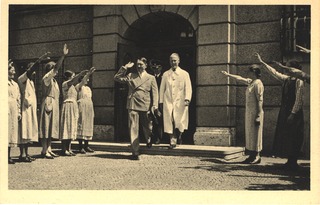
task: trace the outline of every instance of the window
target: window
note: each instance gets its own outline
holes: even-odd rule
[[[297,5],[293,6],[284,6],[282,17],[280,22],[281,24],[281,42],[282,46],[281,46],[283,54],[287,54],[298,51],[296,45],[298,45],[310,49],[311,24],[310,5]]]

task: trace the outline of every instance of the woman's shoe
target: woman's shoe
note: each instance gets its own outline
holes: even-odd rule
[[[246,158],[244,161],[240,162],[243,164],[251,164],[255,159],[251,157]]]
[[[44,156],[44,158],[49,159],[53,159],[55,158],[48,153],[47,152]]]
[[[76,156],[76,154],[70,150],[69,152],[71,155],[72,156]]]
[[[28,162],[28,163],[32,162],[31,159],[30,159],[26,157],[21,157],[20,155],[19,160],[21,162]]]
[[[65,151],[63,152],[62,150],[61,155],[62,156],[72,156],[70,152],[69,151]]]
[[[33,161],[37,160],[29,155],[27,155],[26,158],[28,158],[32,161]]]
[[[89,147],[86,147],[85,150],[87,152],[93,153],[95,151]]]
[[[59,155],[58,155],[53,152],[49,152],[49,154],[53,157],[59,157]]]
[[[86,151],[82,148],[79,152],[79,153],[84,154],[86,154]]]
[[[8,164],[15,164],[15,163],[10,157],[8,160]]]
[[[257,157],[251,162],[249,163],[251,164],[260,164],[261,162],[261,157]]]

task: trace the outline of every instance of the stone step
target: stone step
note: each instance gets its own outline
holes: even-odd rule
[[[140,144],[140,154],[157,155],[183,156],[208,157],[217,158],[221,158],[227,160],[235,159],[244,155],[244,147],[236,147],[214,146],[189,145],[179,145],[174,149],[168,149],[168,144],[164,144],[154,145],[150,148],[146,148],[146,144]],[[92,149],[99,151],[120,152],[131,152],[130,145],[131,144],[125,143],[96,142],[93,141],[89,144]],[[61,149],[61,143],[58,141],[52,141],[52,148],[57,149]],[[72,149],[77,150],[78,148],[78,142],[73,140],[72,145]]]

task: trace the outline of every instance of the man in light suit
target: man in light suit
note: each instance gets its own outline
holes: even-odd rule
[[[148,116],[150,109],[154,112],[158,107],[158,89],[155,77],[147,73],[145,70],[147,66],[147,60],[144,58],[138,58],[136,67],[138,72],[133,72],[126,75],[127,69],[133,67],[134,63],[130,62],[124,66],[121,67],[114,77],[114,80],[120,83],[125,83],[129,86],[127,101],[128,117],[129,122],[128,122],[130,134],[131,141],[132,155],[131,160],[139,160],[139,122],[141,122],[142,127],[144,136],[146,139],[148,148],[151,148],[152,144],[151,142],[152,130],[152,122]]]
[[[159,104],[163,111],[164,128],[164,132],[169,134],[170,138],[170,144],[169,148],[172,149],[176,147],[177,139],[181,140],[181,136],[184,131],[188,129],[188,107],[191,100],[192,92],[191,81],[188,73],[184,70],[179,67],[180,59],[178,53],[173,53],[170,57],[170,62],[171,68],[163,74],[160,89],[160,97]]]

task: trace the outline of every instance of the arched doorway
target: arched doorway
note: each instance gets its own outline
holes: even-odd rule
[[[177,14],[161,11],[153,13],[147,14],[136,21],[129,27],[124,36],[127,41],[124,43],[118,43],[118,67],[122,66],[130,60],[134,60],[138,57],[143,56],[147,58],[148,60],[155,59],[161,62],[164,72],[170,68],[169,57],[171,53],[175,52],[180,55],[180,67],[188,71],[191,79],[193,90],[192,99],[189,110],[189,129],[182,136],[184,143],[193,144],[193,137],[196,127],[196,41],[195,32],[189,21]],[[127,90],[126,86],[116,83],[115,88],[115,137],[116,141],[129,141],[126,104]]]

